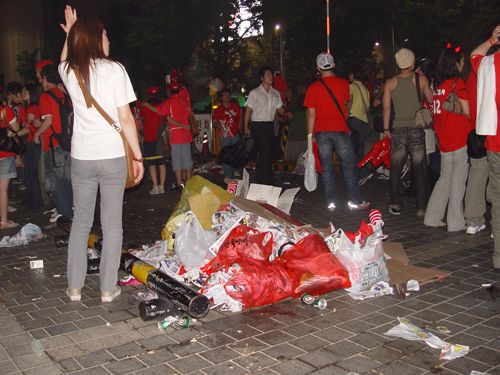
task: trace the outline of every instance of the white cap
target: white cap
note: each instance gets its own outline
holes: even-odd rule
[[[323,52],[318,55],[316,60],[317,64],[318,67],[323,70],[327,70],[333,68],[334,62],[334,60],[331,54],[324,52]]]

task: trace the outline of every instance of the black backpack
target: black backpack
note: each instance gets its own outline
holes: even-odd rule
[[[63,98],[59,98],[53,91],[50,90],[46,92],[48,94],[55,100],[59,107],[59,111],[61,126],[61,132],[57,134],[51,124],[51,126],[53,133],[50,137],[50,146],[53,150],[52,138],[55,138],[63,150],[70,152],[71,150],[71,139],[73,131],[73,112],[72,103],[70,98],[67,94],[63,93]]]

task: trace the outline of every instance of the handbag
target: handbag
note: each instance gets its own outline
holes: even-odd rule
[[[0,151],[11,152],[20,155],[24,153],[27,139],[27,135],[22,137],[18,136],[16,132],[9,126],[6,117],[6,113],[5,106],[2,106],[2,109],[0,117],[0,122],[3,126],[0,129]]]
[[[473,159],[478,159],[482,158],[486,156],[486,151],[485,144],[486,136],[482,135],[477,135],[476,130],[477,129],[473,129],[469,134],[467,140],[467,152],[469,157]]]
[[[127,176],[125,185],[125,189],[138,185],[139,182],[135,182],[135,176],[133,166],[133,161],[134,157],[133,152],[127,140],[122,131],[116,124],[95,100],[91,94],[90,99],[86,92],[85,92],[83,83],[79,74],[78,68],[74,68],[74,72],[79,84],[86,102],[88,109],[93,105],[96,109],[104,118],[120,135],[122,139],[125,152],[127,167]]]
[[[195,117],[191,110],[187,100],[186,99],[186,103],[189,115],[188,116],[188,123],[190,127],[190,129],[189,129],[193,138],[197,137],[200,133],[200,129],[199,128]]]
[[[443,110],[445,110],[448,112],[459,115],[463,114],[463,110],[458,96],[458,92],[453,92],[454,89],[458,80],[457,76],[453,85],[450,93],[447,97],[445,101],[442,105]],[[459,91],[463,90],[463,88],[460,90]]]
[[[345,121],[350,131],[350,136],[354,151],[355,153],[360,148],[359,135],[359,134],[356,129],[352,128],[347,121],[343,113],[337,100],[333,94],[333,93],[323,80],[324,79],[320,79],[320,82],[324,85],[335,104],[340,113],[342,117]]]
[[[243,136],[233,145],[229,145],[222,148],[218,155],[218,164],[226,164],[239,169],[245,167],[249,159],[249,154],[246,150],[246,143],[249,138]]]
[[[422,127],[425,129],[431,128],[434,122],[433,113],[432,111],[422,106],[424,101],[422,97],[419,82],[419,74],[415,72],[416,86],[418,100],[422,107],[416,111],[415,116],[415,125],[418,127]]]

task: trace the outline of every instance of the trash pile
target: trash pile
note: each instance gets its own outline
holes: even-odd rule
[[[0,242],[0,247],[14,247],[36,242],[44,239],[48,236],[42,233],[42,230],[36,224],[28,223],[21,228],[17,234],[11,237],[5,235]]]
[[[387,237],[382,234],[383,221],[378,210],[373,210],[370,216],[370,224],[362,222],[358,232],[352,233],[337,230],[331,225],[326,235],[315,229],[296,220],[279,210],[267,204],[262,204],[233,195],[199,176],[195,176],[187,182],[180,199],[162,232],[163,241],[141,249],[130,250],[128,254],[145,262],[177,282],[192,285],[198,288],[203,296],[213,301],[213,308],[219,306],[223,310],[237,312],[244,308],[269,304],[291,297],[302,298],[303,302],[322,309],[326,307],[326,300],[312,297],[343,288],[352,293],[360,292],[378,283],[390,281],[381,243]],[[169,315],[172,321],[178,320],[179,316],[174,313]],[[146,285],[151,282],[148,274]],[[154,302],[154,306],[160,306],[159,302]]]

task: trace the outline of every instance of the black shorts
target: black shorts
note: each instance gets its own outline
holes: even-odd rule
[[[164,156],[158,155],[158,154],[156,146],[158,141],[154,140],[156,141],[144,142],[143,147],[143,156],[145,160],[145,165],[147,166],[158,165],[164,165],[166,161]]]

